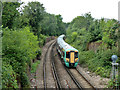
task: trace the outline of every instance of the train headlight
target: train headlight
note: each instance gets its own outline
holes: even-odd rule
[[[66,58],[66,61],[69,62],[69,60],[70,59]]]
[[[76,63],[78,60],[78,58],[76,58],[75,61]]]

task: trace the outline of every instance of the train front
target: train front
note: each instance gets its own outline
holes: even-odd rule
[[[78,64],[79,59],[79,55],[78,50],[66,50],[65,53],[65,58],[64,58],[66,62],[65,63],[67,67],[76,67]]]

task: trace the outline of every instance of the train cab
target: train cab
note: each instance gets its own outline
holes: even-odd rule
[[[57,42],[57,46],[56,44],[58,52],[60,53],[61,57],[63,60],[65,64],[65,66],[70,67],[76,67],[78,65],[79,57],[79,51],[65,42],[63,39],[65,36],[66,35],[62,35],[58,37]]]
[[[65,56],[66,63],[65,63],[67,67],[76,67],[78,63],[79,59],[79,56],[78,51],[76,51],[70,50],[72,51],[68,50],[70,51],[66,51],[66,58]]]

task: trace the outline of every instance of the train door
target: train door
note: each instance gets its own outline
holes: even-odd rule
[[[70,63],[75,63],[75,56],[74,53],[75,55],[74,51],[71,51],[70,54]]]

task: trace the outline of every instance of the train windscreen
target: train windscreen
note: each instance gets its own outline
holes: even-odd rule
[[[70,52],[66,52],[66,58],[70,58]]]
[[[78,58],[78,52],[75,52],[75,58]]]

